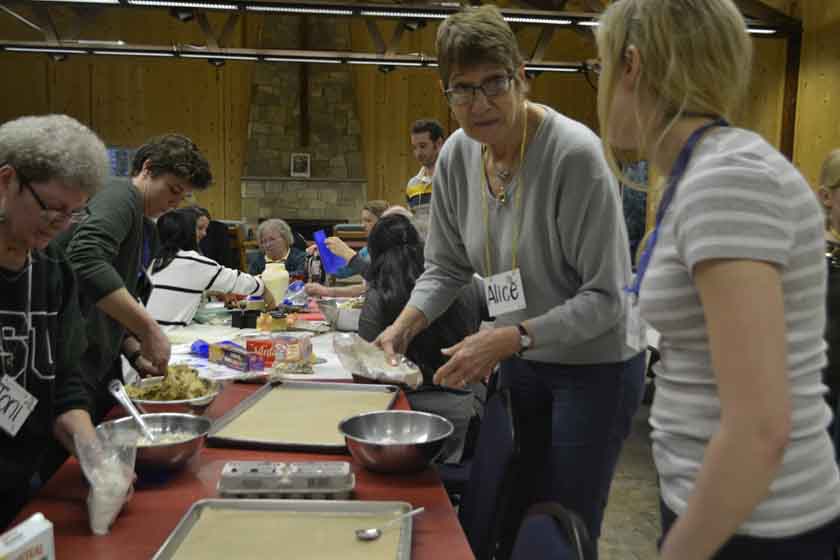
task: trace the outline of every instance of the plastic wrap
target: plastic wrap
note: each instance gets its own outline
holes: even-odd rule
[[[397,365],[392,365],[388,360],[384,351],[361,338],[355,333],[343,333],[334,335],[333,346],[342,365],[353,375],[372,381],[399,385],[415,390],[422,382],[422,373],[416,365],[403,356],[399,357]]]
[[[97,439],[85,442],[76,439],[75,443],[78,456],[83,471],[90,485],[90,490],[87,500],[90,528],[95,535],[106,535],[130,495],[134,478],[134,467],[136,455],[136,438],[122,438],[118,441],[103,439],[103,434],[98,434]]]

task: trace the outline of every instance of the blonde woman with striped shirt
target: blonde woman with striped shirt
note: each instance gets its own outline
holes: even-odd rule
[[[610,4],[596,33],[602,70],[599,80],[599,115],[608,154],[615,149],[638,149],[668,178],[655,228],[639,267],[639,280],[631,289],[631,302],[661,335],[656,397],[651,412],[653,453],[660,479],[664,538],[660,549],[661,559],[833,559],[840,528],[840,479],[827,429],[831,414],[823,399],[825,297],[826,293],[822,213],[810,187],[793,166],[760,136],[727,123],[743,98],[751,65],[751,43],[742,17],[731,0],[621,0]]]

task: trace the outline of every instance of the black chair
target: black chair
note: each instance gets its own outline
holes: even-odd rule
[[[579,516],[555,502],[543,502],[531,507],[523,520],[518,533],[511,560],[591,560],[595,558],[595,549],[584,523]]]
[[[199,242],[200,250],[204,255],[227,267],[236,269],[240,269],[240,259],[231,246],[230,236],[228,232],[228,227],[225,223],[215,220],[211,220],[208,225],[206,237]]]
[[[514,419],[509,391],[501,388],[487,402],[476,449],[470,469],[470,474],[459,510],[459,520],[477,560],[492,560],[496,555],[505,522],[505,515],[513,493],[519,452],[515,436]]]

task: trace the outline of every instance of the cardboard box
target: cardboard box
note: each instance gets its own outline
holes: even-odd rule
[[[26,520],[0,536],[0,560],[55,560],[53,526],[41,513],[35,513]]]
[[[208,358],[210,362],[221,364],[236,370],[244,372],[263,371],[264,367],[264,363],[261,357],[242,348],[231,344],[218,343],[209,345],[208,354]]]

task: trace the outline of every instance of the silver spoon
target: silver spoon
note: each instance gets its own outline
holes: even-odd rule
[[[131,415],[140,428],[144,436],[151,442],[155,441],[156,437],[151,431],[132,401],[128,395],[122,382],[117,379],[113,379],[109,384],[108,389],[115,398]]]
[[[392,526],[407,517],[412,517],[421,513],[424,511],[424,507],[419,507],[408,512],[401,514],[385,523],[379,528],[375,528],[359,529],[355,530],[356,537],[360,540],[365,541],[372,541],[378,539],[384,530]]]

